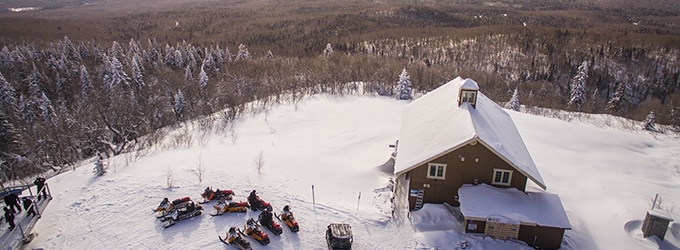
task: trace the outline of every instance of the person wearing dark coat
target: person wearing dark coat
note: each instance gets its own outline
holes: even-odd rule
[[[9,229],[10,231],[14,229],[15,227],[14,219],[15,219],[14,213],[7,207],[4,207],[5,214],[4,215],[5,219],[9,225]]]
[[[35,208],[36,210],[35,206],[31,207],[31,205],[34,203],[27,197],[23,197],[22,200],[24,209],[27,211],[26,216],[33,215],[31,216],[35,216],[37,214]]]
[[[8,204],[6,200],[6,203],[14,213],[21,212],[21,208],[19,204],[20,204],[20,200],[19,196],[14,193],[10,193],[7,197],[9,197],[9,202]]]
[[[6,195],[3,199],[6,205],[8,206],[12,213],[17,213],[17,209],[19,213],[21,210],[20,206],[18,204],[18,199],[19,199],[17,195],[13,193],[9,193],[11,194]],[[16,210],[15,208],[16,206]]]
[[[38,200],[40,200],[40,190],[42,189],[43,198],[47,199],[47,193],[45,189],[42,188],[45,186],[46,179],[42,178],[43,177],[39,177],[35,179],[34,184],[36,185],[37,191],[36,195],[38,196]]]

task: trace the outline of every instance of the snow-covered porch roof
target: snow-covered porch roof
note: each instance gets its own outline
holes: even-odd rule
[[[485,219],[489,217],[502,217],[525,224],[534,224],[542,226],[567,229],[571,229],[570,223],[558,195],[545,192],[531,192],[525,193],[514,188],[499,188],[484,184],[475,185],[465,184],[458,190],[461,213],[467,218],[472,218]]]

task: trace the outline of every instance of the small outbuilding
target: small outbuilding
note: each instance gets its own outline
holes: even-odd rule
[[[673,220],[670,215],[666,212],[657,210],[648,210],[644,219],[642,227],[643,237],[656,236],[660,238],[658,239],[664,240],[669,224]]]

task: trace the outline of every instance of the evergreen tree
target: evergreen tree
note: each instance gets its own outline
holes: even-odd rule
[[[36,104],[35,99],[27,97],[23,95],[20,95],[19,102],[19,112],[21,115],[21,120],[28,124],[32,124],[38,116],[36,113],[36,108],[34,108],[38,105]]]
[[[514,92],[510,100],[505,104],[505,108],[508,109],[520,112],[520,103],[518,97],[518,90],[519,89],[515,88]]]
[[[232,63],[232,56],[228,48],[229,47],[225,47],[224,55],[224,59],[225,61],[230,63],[231,61]]]
[[[568,103],[569,107],[575,107],[579,110],[585,102],[586,96],[585,84],[588,77],[588,61],[583,61],[581,65],[578,67],[578,71],[576,76],[572,80],[570,91],[570,99]]]
[[[132,65],[132,79],[135,84],[137,87],[137,89],[142,89],[145,85],[143,78],[143,74],[144,70],[142,64],[138,58],[140,58],[137,56],[133,56]]]
[[[113,90],[115,88],[125,88],[130,86],[130,82],[131,80],[127,74],[123,70],[123,66],[116,57],[109,57],[108,69],[106,70],[107,74],[105,77],[105,84],[109,90]]]
[[[208,51],[208,48],[205,48],[205,57],[201,66],[201,71],[207,71],[212,73],[217,72],[216,64],[215,60],[210,51]]]
[[[410,79],[410,77],[404,67],[399,77],[399,80],[395,91],[396,93],[396,98],[399,100],[411,100],[413,99],[412,92],[412,85]]]
[[[225,61],[224,57],[224,53],[220,47],[219,48],[219,43],[215,48],[213,57],[215,61],[217,70],[218,69],[221,69]]]
[[[615,92],[609,100],[605,109],[610,110],[617,112],[626,112],[630,97],[631,88],[629,84],[618,83]]]
[[[11,106],[12,107],[16,108],[18,104],[17,95],[16,91],[15,90],[4,77],[0,72],[0,107],[7,107],[5,110],[9,112]]]
[[[175,57],[175,51],[173,47],[172,47],[168,44],[166,44],[164,61],[167,66],[172,66],[175,64],[175,60],[174,55]]]
[[[179,120],[182,116],[183,118],[184,112],[185,112],[187,107],[186,105],[186,101],[181,90],[178,90],[176,96],[175,94],[174,103],[174,110],[177,117]]]
[[[185,65],[183,56],[182,52],[178,49],[176,50],[174,50],[174,60],[173,65],[178,68],[184,68]]]
[[[643,122],[643,127],[645,130],[652,131],[656,132],[657,130],[655,126],[655,116],[653,111],[649,111],[651,112],[648,114]]]
[[[52,102],[47,97],[44,92],[41,95],[40,106],[41,114],[42,120],[49,124],[54,124],[56,116]]]
[[[93,88],[92,83],[91,83],[89,74],[85,66],[86,65],[81,64],[80,69],[80,73],[81,93],[81,99],[84,101],[88,99],[90,99],[89,98],[93,92]]]
[[[208,86],[208,82],[209,78],[204,69],[204,67],[201,67],[201,71],[199,75],[199,84],[202,90],[202,91],[206,91]]]
[[[251,58],[251,56],[249,52],[248,53],[248,49],[245,44],[240,44],[238,47],[239,49],[238,53],[236,57],[236,60],[250,60]]]
[[[190,66],[186,66],[185,71],[185,77],[184,75],[185,83],[188,85],[192,84],[194,80],[193,78],[192,71]]]

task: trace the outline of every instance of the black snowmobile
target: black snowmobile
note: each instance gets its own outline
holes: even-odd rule
[[[184,220],[190,218],[201,215],[203,208],[199,205],[195,204],[192,200],[189,200],[178,204],[173,208],[171,212],[161,218],[162,223],[161,225],[164,229],[173,225],[178,221]]]
[[[233,227],[231,228],[230,228],[226,236],[224,239],[219,236],[217,237],[221,240],[220,241],[227,245],[233,246],[240,250],[252,250],[252,248],[250,244],[247,240],[244,239],[245,235],[237,228]],[[231,240],[230,237],[231,234],[233,238]]]

